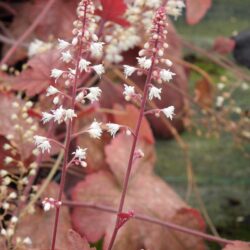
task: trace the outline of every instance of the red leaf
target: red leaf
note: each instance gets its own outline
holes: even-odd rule
[[[40,93],[46,89],[53,81],[50,76],[53,68],[61,68],[62,63],[59,59],[61,55],[58,50],[52,50],[39,54],[30,59],[27,64],[28,68],[21,73],[18,77],[13,78],[13,88],[17,90],[21,90],[26,91],[27,96],[33,96]]]
[[[97,248],[90,248],[90,247],[85,237],[83,238],[76,232],[74,230],[70,229],[68,232],[68,238],[70,245],[70,250],[94,250]]]
[[[224,250],[250,250],[250,244],[246,242],[239,241],[235,241],[231,244],[227,244],[223,249]]]
[[[186,19],[188,24],[193,25],[198,23],[204,16],[208,10],[211,6],[212,2],[212,0],[186,0]]]
[[[132,144],[132,137],[124,134],[120,134],[112,140],[110,144],[105,147],[106,159],[107,163],[108,163],[110,168],[120,185],[122,186],[125,174],[127,167],[130,151]],[[155,159],[155,151],[153,146],[147,143],[142,140],[140,140],[137,145],[137,149],[141,149],[144,154],[144,158],[138,159],[134,162],[133,167],[131,171],[131,177],[132,177],[139,172],[143,172],[144,173],[148,172],[152,172],[152,168],[154,167]]]
[[[235,41],[229,38],[223,37],[217,37],[214,42],[213,46],[213,50],[220,54],[224,55],[225,54],[231,53],[234,49],[235,45]]]
[[[32,248],[39,250],[44,250],[50,249],[51,245],[53,226],[55,215],[55,209],[47,212],[44,212],[40,207],[36,207],[35,213],[26,215],[19,221],[18,226],[15,237],[22,237],[20,238],[30,237],[32,241]],[[56,249],[61,250],[66,250],[70,249],[69,246],[69,242],[67,236],[68,231],[71,227],[69,212],[68,207],[61,207],[60,218],[57,236]],[[58,184],[52,182],[48,187],[46,191],[43,195],[43,197],[49,197],[56,198],[58,191]]]
[[[114,0],[116,1],[110,0],[101,0],[102,8],[104,9],[100,10],[96,10],[96,14],[101,16],[105,21],[112,21],[119,24],[123,26],[128,26],[129,24],[130,23],[123,18],[122,17],[125,12],[127,8],[126,3],[125,5],[124,0]]]
[[[126,109],[122,115],[114,115],[114,119],[115,123],[121,124],[127,126],[132,129],[135,129],[136,125],[139,115],[139,110],[134,106],[130,104],[125,106]],[[144,139],[149,143],[152,144],[154,144],[155,140],[150,126],[149,123],[145,117],[143,117],[142,123],[140,131],[140,137]],[[122,108],[118,105],[114,105],[114,109],[120,109]]]
[[[149,166],[152,162],[141,159],[138,163],[137,170],[132,176],[130,180],[125,203],[124,212],[133,210],[135,214],[149,215],[160,219],[164,221],[170,221],[186,227],[202,230],[201,224],[201,218],[191,210],[187,205],[173,190],[173,189],[157,176],[152,173],[153,166]],[[72,195],[73,200],[105,205],[117,209],[119,202],[122,188],[120,182],[122,169],[126,163],[124,160],[128,152],[123,152],[122,147],[128,148],[126,144],[128,144],[123,135],[119,135],[106,150],[109,155],[106,159],[111,166],[113,174],[109,171],[101,171],[86,176],[85,180],[78,183],[74,189]],[[131,219],[120,229],[113,250],[137,250],[142,248],[164,250],[169,248],[177,250],[182,250],[187,249],[198,250],[205,249],[202,240],[193,236],[168,230],[157,225]],[[74,207],[72,215],[72,222],[74,226],[80,234],[85,235],[90,242],[96,242],[104,236],[104,245],[103,250],[106,250],[115,224],[116,218],[114,214],[81,207]]]

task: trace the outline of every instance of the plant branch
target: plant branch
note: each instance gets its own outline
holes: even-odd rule
[[[137,214],[135,214],[131,219],[135,219],[148,222],[150,223],[157,224],[164,227],[191,235],[199,237],[209,241],[217,242],[217,243],[225,245],[226,244],[231,244],[234,242],[231,240],[226,239],[219,237],[210,235],[199,231],[181,226],[171,222],[162,221],[162,220],[145,215]],[[63,200],[62,205],[66,206],[75,207],[81,207],[93,209],[103,211],[103,212],[114,213],[118,214],[119,212],[116,210],[108,206],[90,203],[80,202],[64,201]]]

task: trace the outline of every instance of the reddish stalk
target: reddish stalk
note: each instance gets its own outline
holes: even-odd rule
[[[231,240],[225,239],[220,237],[214,236],[195,230],[178,225],[174,223],[163,221],[159,219],[144,215],[136,214],[131,218],[135,219],[155,224],[177,231],[185,233],[202,238],[208,241],[216,242],[219,244],[225,245],[227,244],[231,244],[234,242]],[[63,201],[62,205],[73,207],[82,207],[99,210],[104,212],[113,213],[119,213],[119,212],[112,208],[108,206],[82,202]]]
[[[1,59],[0,65],[5,64],[15,52],[16,50],[23,41],[29,36],[42,20],[44,18],[48,11],[51,7],[56,1],[57,0],[49,0],[42,11],[40,13],[28,29],[18,38],[13,45],[8,51],[2,60]]]
[[[68,157],[70,144],[73,131],[73,121],[69,120],[67,127],[66,134],[63,165],[62,172],[60,183],[59,191],[57,199],[58,202],[61,202],[66,179],[66,175],[68,163]],[[86,20],[86,6],[85,9],[83,19],[83,24],[82,33],[80,41],[78,53],[77,55],[76,70],[73,87],[72,90],[72,96],[71,109],[74,109],[76,104],[76,97],[77,85],[78,77],[80,73],[79,69],[79,65],[81,57],[81,53],[83,48],[83,43],[82,38],[84,37]],[[56,206],[56,212],[53,230],[53,232],[51,250],[54,250],[55,248],[57,232],[58,225],[60,212],[60,206]]]
[[[111,238],[108,248],[108,250],[111,250],[115,241],[119,228],[119,214],[123,212],[124,203],[126,195],[131,171],[133,163],[133,159],[140,130],[145,108],[146,107],[148,92],[150,85],[152,77],[152,73],[154,68],[156,57],[156,50],[153,54],[151,58],[152,63],[147,75],[147,76],[143,92],[143,95],[140,110],[139,117],[137,121],[136,127],[133,138],[133,141],[130,153],[128,165],[123,184],[122,194],[120,199],[118,213],[117,215],[115,227],[113,232]],[[155,42],[154,47],[156,49],[158,45],[158,38]]]

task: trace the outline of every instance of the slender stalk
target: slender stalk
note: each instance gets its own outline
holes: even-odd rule
[[[60,202],[62,201],[62,197],[66,179],[66,175],[68,163],[68,157],[71,139],[73,131],[73,121],[71,120],[70,119],[67,125],[66,136],[65,144],[64,157],[63,164],[62,173],[57,201]],[[84,36],[86,20],[86,7],[85,10],[83,18],[83,26],[82,33],[79,46],[76,63],[76,70],[72,91],[72,95],[71,109],[74,109],[76,105],[76,97],[77,87],[78,77],[80,73],[79,68],[79,64],[80,62],[83,45],[82,37]],[[58,225],[60,212],[60,206],[56,206],[56,212],[53,230],[53,232],[51,250],[54,250],[55,248],[57,232]]]
[[[163,221],[159,219],[144,215],[138,214],[137,214],[133,216],[133,219],[135,219],[155,224],[157,224],[164,227],[169,228],[173,230],[185,233],[202,238],[208,241],[216,242],[223,245],[227,244],[231,244],[234,242],[231,240],[225,239],[217,236],[213,236],[199,231],[181,226],[174,223]],[[81,202],[63,201],[62,205],[66,206],[75,207],[82,207],[99,210],[100,211],[111,213],[118,213],[118,211],[108,206],[90,203]]]
[[[151,82],[152,74],[154,68],[156,56],[156,52],[154,52],[151,58],[152,62],[151,66],[148,72],[143,92],[142,102],[141,104],[139,117],[137,121],[136,127],[133,138],[133,141],[130,153],[128,165],[123,185],[123,188],[120,200],[118,212],[116,220],[115,228],[114,228],[108,248],[108,250],[111,250],[113,246],[115,240],[119,229],[119,215],[123,210],[125,199],[126,194],[127,192],[128,184],[132,167],[134,154],[135,152],[136,146],[138,139],[142,121],[144,115],[144,111],[146,106],[149,87]],[[154,47],[157,48],[158,40],[156,40],[155,45]]]
[[[40,13],[36,18],[29,28],[18,38],[10,49],[3,58],[0,63],[0,66],[6,63],[15,52],[16,50],[19,46],[34,30],[39,24],[45,16],[49,10],[56,1],[57,0],[49,0],[42,11]]]

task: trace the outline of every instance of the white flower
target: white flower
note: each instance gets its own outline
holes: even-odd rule
[[[58,109],[54,110],[52,110],[53,116],[55,122],[58,122],[59,125],[64,119],[65,111],[61,105]]]
[[[30,43],[28,49],[28,56],[31,57],[37,54],[41,47],[43,46],[44,42],[38,39],[36,39]]]
[[[146,57],[137,57],[138,63],[140,66],[141,67],[145,69],[149,69],[151,67],[152,63],[151,59],[147,59]]]
[[[91,63],[88,61],[82,58],[79,63],[79,68],[82,73],[83,69],[86,73],[88,67]]]
[[[174,114],[174,110],[175,110],[174,106],[170,106],[161,110],[167,118],[170,118],[172,120]]]
[[[13,162],[13,158],[9,156],[7,156],[6,158],[5,156],[4,162],[6,165],[11,164],[9,163]]]
[[[164,81],[168,81],[168,83],[171,79],[172,81],[173,76],[176,74],[174,73],[169,70],[162,69],[160,72],[160,78]]]
[[[106,124],[108,132],[112,135],[110,136],[113,136],[114,137],[119,130],[121,126],[118,124],[113,123],[109,123],[107,124]]]
[[[88,88],[89,92],[85,97],[86,98],[90,100],[92,104],[94,101],[98,101],[99,98],[101,94],[102,90],[98,87],[90,87],[92,88]]]
[[[79,161],[85,160],[86,158],[86,154],[87,148],[80,148],[79,145],[75,152],[71,153],[75,155],[75,158],[78,158]]]
[[[76,97],[76,101],[79,102],[83,101],[84,97],[84,96],[83,92],[80,92]]]
[[[73,109],[69,109],[65,110],[65,115],[64,113],[65,116],[64,121],[67,121],[68,119],[72,120],[74,117],[78,117],[77,116],[74,111]]]
[[[62,58],[61,56],[62,61],[67,62],[65,63],[69,63],[73,58],[70,52],[71,51],[68,51],[60,53],[62,54]]]
[[[94,121],[90,126],[88,130],[88,132],[92,138],[96,138],[99,139],[102,134],[101,123],[98,123],[95,119]]]
[[[61,39],[58,39],[58,48],[63,50],[64,49],[66,48],[71,44],[66,41]]]
[[[157,88],[153,86],[152,86],[149,91],[149,100],[152,100],[154,98],[159,98],[157,99],[161,100],[161,96],[160,95],[162,90],[161,88]]]
[[[51,76],[53,78],[55,78],[55,83],[57,81],[60,76],[61,78],[61,76],[64,72],[64,71],[57,69],[52,69],[50,77]]]
[[[58,93],[60,91],[58,89],[51,85],[47,88],[46,92],[47,90],[47,92],[46,96],[50,96]]]
[[[1,171],[0,169],[0,176],[3,177],[9,174],[8,173],[7,171],[2,169]]]
[[[124,67],[124,73],[126,77],[127,79],[127,77],[132,75],[136,70],[136,68],[128,65],[126,65],[122,66]]]
[[[224,101],[224,97],[222,96],[218,96],[216,100],[216,105],[217,107],[221,107],[223,105]]]
[[[96,57],[100,57],[102,54],[103,48],[103,44],[105,43],[101,42],[94,42],[92,43],[91,44],[90,49],[92,56]]]
[[[35,144],[39,150],[40,148],[43,154],[46,150],[49,154],[51,147],[51,146],[47,138],[46,137],[38,136],[34,136]]]
[[[125,84],[124,85],[124,90],[123,95],[124,95],[126,100],[128,101],[131,100],[131,99],[135,94],[134,86],[129,86]]]
[[[46,112],[42,112],[42,121],[44,124],[48,122],[55,117],[54,116],[54,115],[51,114]]]
[[[98,64],[100,65],[96,65],[92,66],[92,67],[96,73],[100,76],[105,72],[105,70],[102,64]]]
[[[30,245],[32,245],[32,241],[30,237],[25,237],[23,240],[23,244]]]

